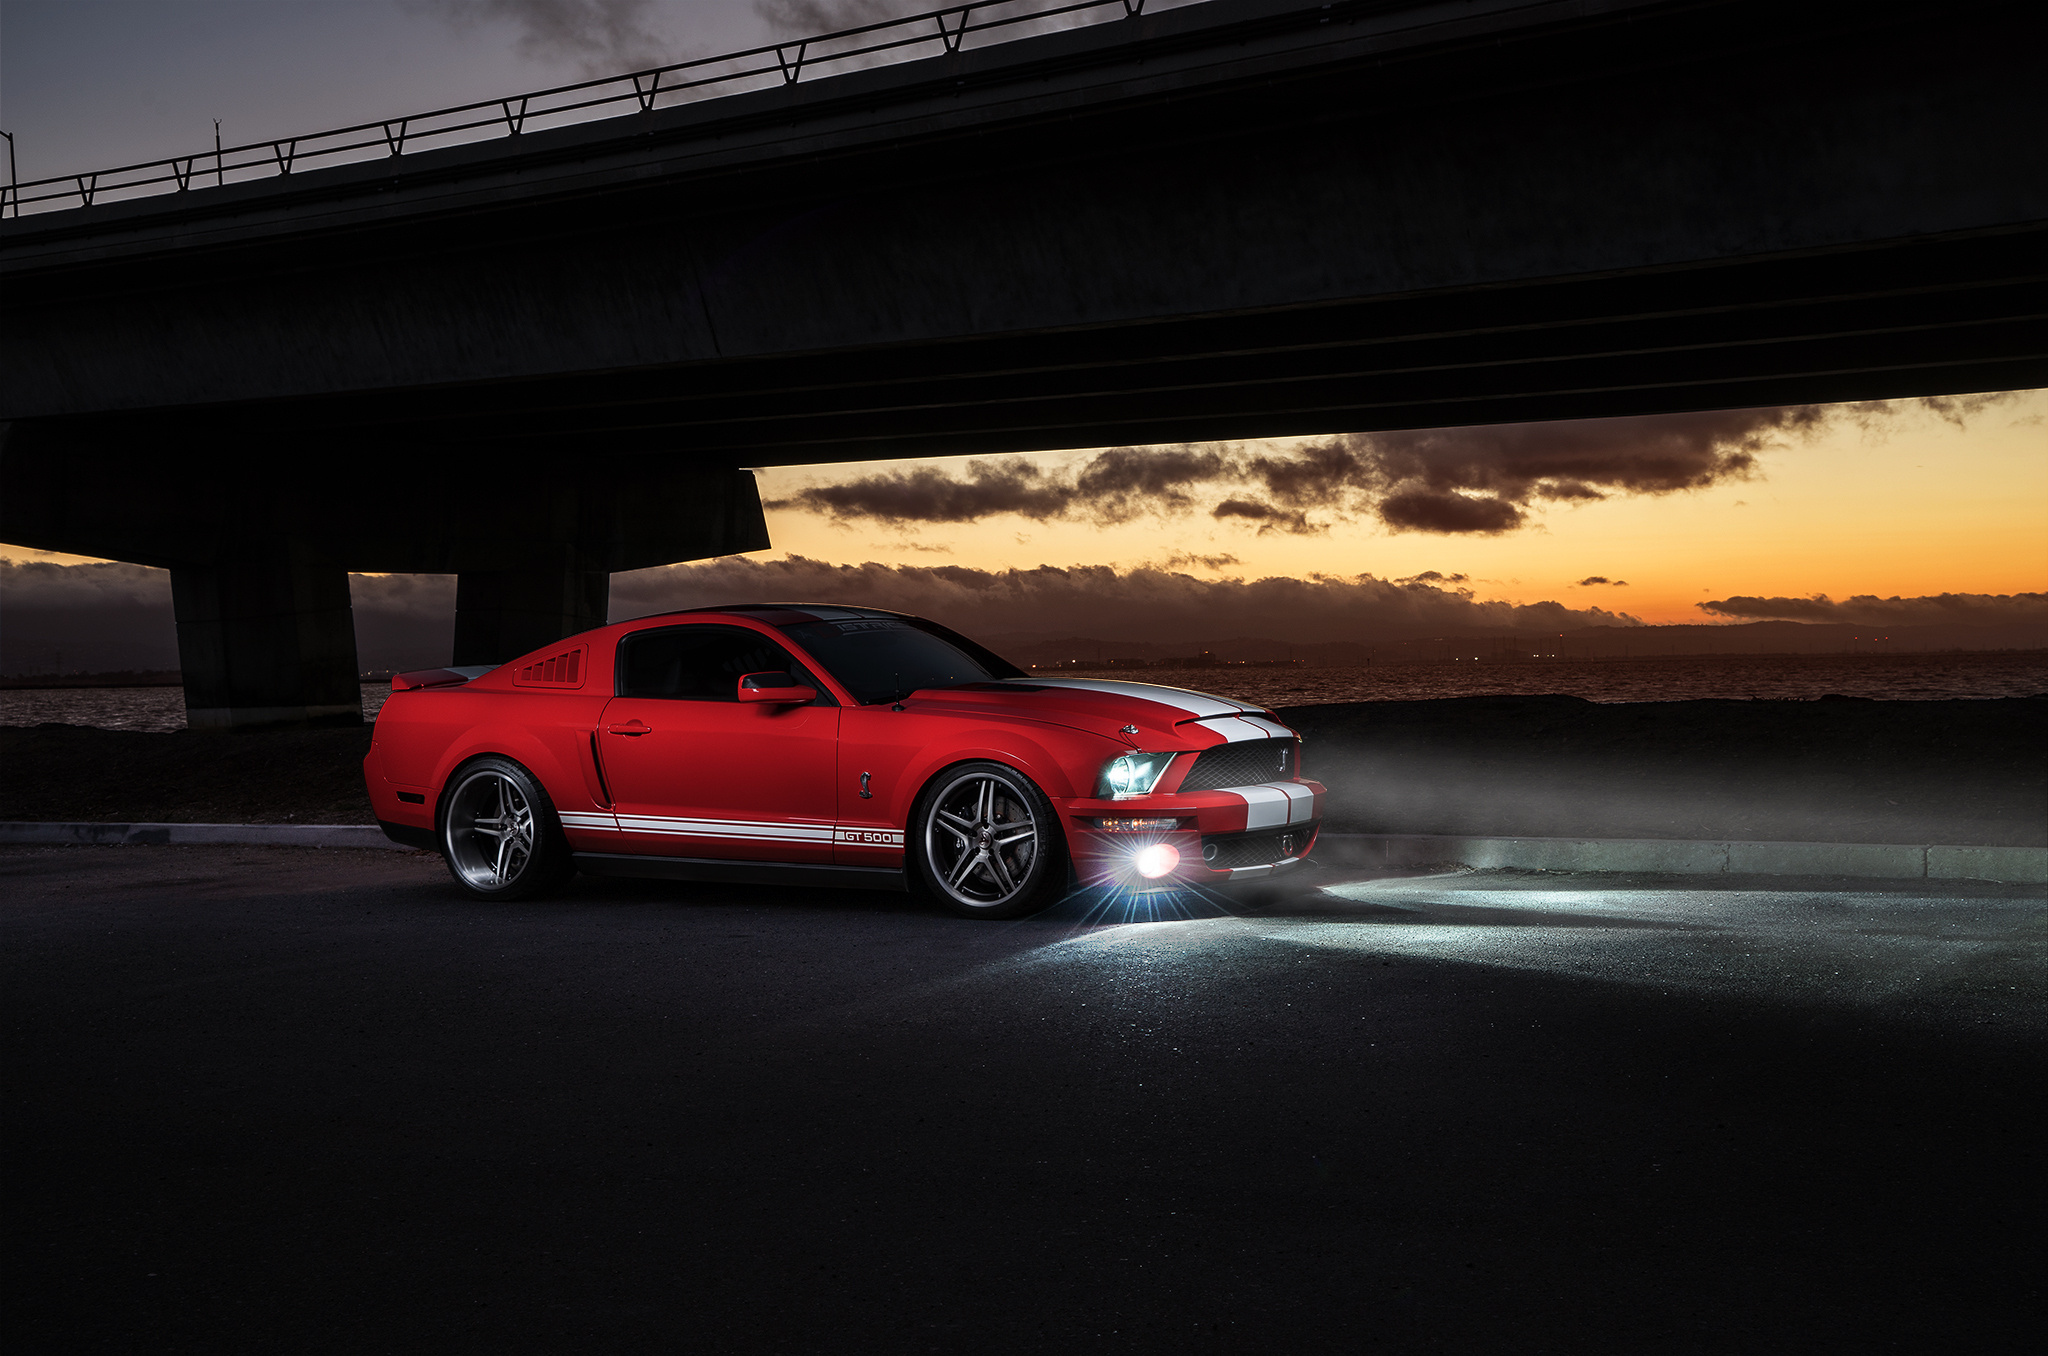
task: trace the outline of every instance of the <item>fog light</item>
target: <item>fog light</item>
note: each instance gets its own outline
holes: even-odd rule
[[[1133,858],[1133,865],[1139,874],[1146,879],[1157,879],[1173,871],[1180,862],[1180,854],[1176,848],[1166,843],[1154,843],[1140,850]]]

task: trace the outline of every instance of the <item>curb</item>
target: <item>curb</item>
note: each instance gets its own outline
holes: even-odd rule
[[[1980,880],[2024,884],[2048,884],[2048,847],[1566,838],[1505,838],[1324,832],[1316,842],[1315,857],[1334,866],[1398,869],[1437,866],[1558,871],[1698,874],[1810,875],[1878,879]],[[58,822],[0,822],[0,844],[297,846],[411,851],[372,825],[211,824]]]
[[[1314,856],[1333,865],[1396,868],[1448,865],[1554,871],[1833,876],[1878,879],[1970,879],[2027,884],[2048,883],[2048,848],[2037,847],[1628,839],[1519,838],[1323,833],[1316,840]]]
[[[388,839],[376,825],[127,823],[69,822],[0,822],[0,844],[171,845],[246,845],[413,850]]]

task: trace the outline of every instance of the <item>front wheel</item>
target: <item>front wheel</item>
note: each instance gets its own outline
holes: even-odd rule
[[[443,857],[456,881],[473,896],[494,899],[524,899],[561,885],[573,871],[573,862],[550,801],[531,773],[517,763],[501,757],[483,757],[458,770],[444,798],[439,838]]]
[[[947,770],[922,795],[912,821],[917,873],[927,893],[961,916],[990,919],[1018,918],[1046,906],[1065,878],[1063,840],[1052,805],[1031,781],[1006,765],[978,761]]]

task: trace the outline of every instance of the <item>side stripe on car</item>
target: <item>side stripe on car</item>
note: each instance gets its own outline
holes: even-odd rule
[[[618,825],[614,816],[608,813],[558,812],[558,819],[565,829],[605,830],[617,831]]]
[[[870,846],[903,847],[906,838],[903,830],[747,821],[718,821],[673,817],[561,812],[558,817],[564,828],[584,830],[603,830],[772,841],[832,842]]]
[[[830,824],[800,824],[748,821],[733,821],[621,814],[617,818],[617,827],[624,832],[763,841],[831,843],[834,839],[834,826]]]

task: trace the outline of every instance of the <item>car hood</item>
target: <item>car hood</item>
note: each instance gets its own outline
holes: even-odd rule
[[[1024,678],[915,692],[907,701],[923,707],[956,709],[963,714],[1020,716],[1099,734],[1128,746],[1147,749],[1198,748],[1226,742],[1291,736],[1294,732],[1256,705],[1180,688],[1125,681],[1069,678]]]

